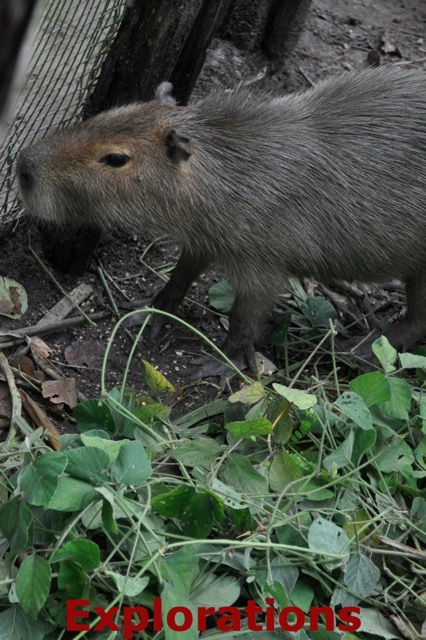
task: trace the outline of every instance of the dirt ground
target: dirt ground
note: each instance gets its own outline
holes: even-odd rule
[[[278,92],[306,88],[325,76],[348,70],[365,61],[370,50],[379,50],[382,64],[414,65],[426,69],[426,5],[420,0],[314,0],[308,19],[298,45],[287,65],[287,74],[278,69],[271,70],[263,54],[240,51],[229,42],[216,40],[210,50],[194,94],[194,100],[220,85],[230,86],[247,81],[254,87],[268,87]],[[96,266],[100,267],[116,304],[120,306],[125,300],[150,298],[161,286],[160,273],[167,271],[178,256],[176,248],[162,240],[156,242],[147,250],[153,239],[148,234],[144,237],[125,236],[104,238],[97,252],[96,262],[84,276],[74,277],[54,274],[64,289],[69,291],[83,282],[93,285],[94,294],[84,306],[89,312],[94,313],[110,309],[110,303]],[[199,354],[204,345],[190,331],[176,324],[169,324],[155,343],[145,337],[139,346],[131,368],[128,384],[138,389],[145,389],[141,358],[147,359],[181,390],[176,394],[175,411],[180,413],[205,403],[220,393],[215,380],[203,381],[182,388],[185,372],[191,358]],[[2,240],[0,246],[0,275],[7,276],[21,283],[28,293],[29,309],[20,321],[12,321],[0,316],[0,331],[4,332],[36,324],[62,296],[51,277],[44,272],[29,250],[26,224],[20,223],[15,233]],[[64,374],[76,377],[78,390],[88,398],[98,397],[100,388],[100,358],[93,351],[93,340],[105,345],[116,321],[111,316],[92,327],[86,324],[61,330],[44,338],[53,351],[53,360]],[[196,303],[186,302],[181,311],[182,317],[219,344],[224,340],[225,330],[220,317],[209,309],[207,295],[209,287],[222,279],[222,275],[209,273],[204,275],[193,285],[190,296]],[[125,331],[119,331],[108,364],[108,383],[111,387],[120,382],[132,343]],[[72,367],[65,357],[65,348],[79,342],[87,361]],[[33,233],[32,241],[36,250],[38,246],[37,233]],[[274,360],[274,351],[266,349],[266,354]],[[343,313],[340,318],[344,325],[346,320]],[[139,259],[145,252],[143,265]],[[10,348],[6,355],[13,355]]]

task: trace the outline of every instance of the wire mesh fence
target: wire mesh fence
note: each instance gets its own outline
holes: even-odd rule
[[[36,139],[43,137],[48,131],[68,124],[79,119],[82,107],[95,84],[103,61],[117,32],[125,7],[129,0],[63,0],[46,0],[35,34],[27,76],[27,80],[7,134],[2,142],[0,154],[0,232],[3,225],[17,219],[23,213],[18,201],[15,174],[15,161],[20,148],[28,145]]]

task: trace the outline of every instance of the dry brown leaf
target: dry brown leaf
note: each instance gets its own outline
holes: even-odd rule
[[[36,377],[35,374],[34,364],[32,360],[27,356],[23,354],[12,357],[8,360],[11,366],[21,371],[32,378]]]
[[[55,425],[48,418],[45,410],[21,389],[19,391],[23,406],[38,428],[41,427],[46,431],[46,438],[54,450],[59,451],[60,447],[59,440],[60,434]]]
[[[29,340],[29,343],[33,357],[37,366],[46,376],[55,380],[63,379],[63,373],[49,359],[53,351],[45,342],[38,337],[34,337]]]
[[[28,300],[26,291],[21,284],[5,276],[0,276],[0,314],[15,319],[20,318],[26,311],[28,307]]]
[[[37,362],[37,356],[40,356],[44,358],[49,358],[52,353],[52,349],[39,337],[36,336],[29,339],[29,343],[31,351]]]
[[[68,363],[72,366],[85,366],[93,368],[97,368],[101,366],[105,350],[105,345],[99,340],[89,340],[82,342],[75,342],[65,348],[65,357]]]
[[[48,381],[42,382],[42,395],[56,405],[61,404],[65,404],[72,408],[77,405],[77,393],[75,379],[73,378],[63,378],[59,380]]]

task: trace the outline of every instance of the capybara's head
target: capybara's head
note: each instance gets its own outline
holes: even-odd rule
[[[183,121],[175,116],[181,111],[178,107],[156,101],[115,108],[69,128],[60,130],[20,152],[17,163],[17,171],[20,193],[25,208],[32,214],[44,220],[67,226],[71,224],[89,224],[109,228],[124,228],[133,229],[147,225],[156,225],[160,207],[165,218],[178,182],[186,171],[187,161],[191,154],[190,140],[184,131],[173,123]]]

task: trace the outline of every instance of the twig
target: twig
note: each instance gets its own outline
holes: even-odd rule
[[[16,422],[18,417],[21,416],[22,404],[18,389],[16,385],[14,377],[7,359],[3,352],[0,350],[0,369],[2,370],[8,385],[11,398],[11,403],[12,407],[11,412],[9,432],[5,442],[6,449],[8,449],[16,435]]]
[[[86,318],[80,316],[62,320],[62,321],[43,326],[33,325],[29,327],[18,329],[14,331],[0,333],[0,349],[12,347],[25,341],[26,336],[46,335],[54,333],[73,326],[77,326],[84,323]],[[90,315],[90,321],[95,322],[107,318],[112,314],[111,309]]]
[[[93,294],[93,288],[91,284],[82,283],[65,296],[46,313],[37,324],[39,326],[48,325],[66,318],[77,308]]]

